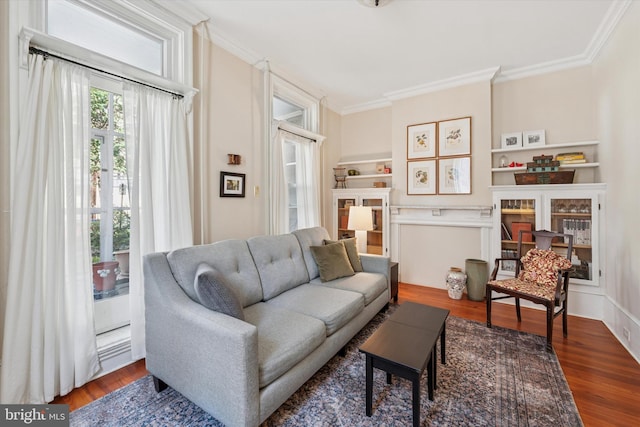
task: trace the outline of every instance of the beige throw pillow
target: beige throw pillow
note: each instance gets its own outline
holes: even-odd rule
[[[338,243],[342,243],[345,247],[348,257],[354,272],[362,272],[363,270],[362,264],[359,255],[357,245],[356,238],[348,238],[337,241],[329,240],[323,240],[325,245],[330,244]]]
[[[335,243],[322,246],[311,246],[310,249],[318,267],[322,283],[342,277],[351,276],[355,274],[348,257],[345,247],[342,243]]]

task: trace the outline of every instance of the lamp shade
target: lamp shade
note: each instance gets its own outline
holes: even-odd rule
[[[349,210],[348,224],[347,227],[350,230],[357,230],[364,231],[373,230],[372,208],[369,206],[352,206]]]

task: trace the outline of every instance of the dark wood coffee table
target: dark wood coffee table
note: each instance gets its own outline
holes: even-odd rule
[[[359,349],[366,357],[366,415],[370,417],[372,413],[373,381],[373,368],[384,370],[387,374],[387,383],[391,383],[392,374],[412,381],[412,393],[413,425],[420,426],[420,378],[427,367],[428,385],[428,398],[433,401],[433,393],[435,386],[436,358],[435,351],[438,338],[441,337],[442,360],[444,364],[444,352],[445,322],[450,310],[441,309],[413,303],[404,303],[375,331]]]

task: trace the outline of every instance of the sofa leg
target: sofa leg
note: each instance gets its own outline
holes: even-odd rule
[[[166,383],[155,376],[152,376],[155,390],[158,394],[159,393],[167,388],[168,386]]]
[[[345,345],[339,350],[338,355],[341,357],[346,357],[347,353],[347,346]]]

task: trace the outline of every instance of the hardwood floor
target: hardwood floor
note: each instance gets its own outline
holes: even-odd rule
[[[625,426],[640,425],[640,366],[614,337],[601,321],[569,316],[568,338],[562,337],[561,318],[555,320],[553,345],[572,392],[585,426]],[[451,315],[481,322],[486,322],[485,303],[467,300],[465,295],[461,300],[450,300],[445,290],[400,283],[399,288],[399,302],[412,301],[450,309]],[[144,360],[133,364],[91,382],[52,402],[69,404],[72,411],[146,375]],[[496,303],[492,309],[492,325],[516,329],[540,335],[547,334],[544,311],[522,308],[522,323],[517,323],[514,306]]]

